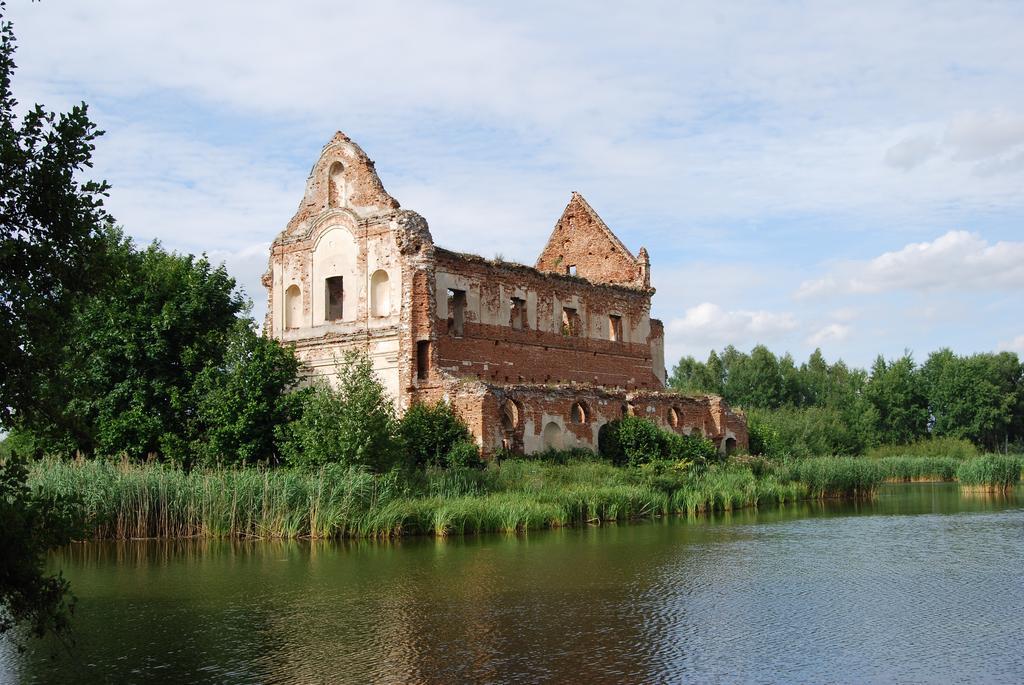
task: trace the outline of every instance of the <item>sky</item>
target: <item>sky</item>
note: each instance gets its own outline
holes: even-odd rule
[[[665,322],[667,364],[731,344],[746,351],[759,342],[802,361],[818,346],[827,357],[867,367],[879,353],[891,359],[909,349],[919,361],[943,346],[964,354],[1024,347],[1024,2],[529,2],[190,2],[11,0],[7,11],[19,43],[14,90],[23,107],[38,102],[59,111],[84,100],[101,130],[91,176],[110,181],[109,212],[141,245],[158,238],[165,247],[222,260],[250,297],[261,320],[266,296],[259,282],[271,242],[297,208],[309,170],[336,129],[345,132],[371,156],[389,194],[425,217],[437,245],[533,264],[572,192],[579,190],[634,254],[644,245],[651,255],[655,315]]]

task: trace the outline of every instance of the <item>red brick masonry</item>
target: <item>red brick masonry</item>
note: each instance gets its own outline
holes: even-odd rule
[[[662,322],[651,318],[650,262],[643,247],[635,258],[580,195],[574,192],[534,267],[454,252],[435,246],[424,218],[404,209],[385,191],[367,155],[340,132],[325,147],[311,173],[299,211],[273,243],[264,284],[268,290],[267,333],[294,346],[309,376],[336,377],[335,359],[347,348],[366,351],[400,411],[415,401],[447,400],[461,413],[486,457],[503,448],[528,454],[548,447],[596,449],[601,426],[627,413],[642,416],[679,433],[699,432],[713,440],[722,451],[748,447],[746,419],[717,396],[686,396],[666,390]]]

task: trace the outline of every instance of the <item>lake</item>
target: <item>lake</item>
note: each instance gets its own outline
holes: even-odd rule
[[[80,597],[74,623],[78,642],[70,654],[51,643],[34,643],[24,655],[0,645],[0,680],[25,683],[174,682],[288,683],[295,682],[566,682],[570,683],[747,682],[1022,682],[1024,676],[1024,497],[963,495],[956,484],[887,485],[873,501],[810,503],[706,517],[559,530],[526,535],[347,543],[251,541],[150,541],[76,544],[53,556]]]

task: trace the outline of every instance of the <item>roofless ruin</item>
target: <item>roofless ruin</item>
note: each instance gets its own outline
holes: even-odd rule
[[[634,257],[578,192],[573,194],[534,267],[450,251],[434,244],[425,218],[404,208],[385,191],[372,162],[359,146],[339,131],[324,148],[309,177],[299,210],[272,244],[268,271],[262,281],[268,292],[267,333],[294,347],[309,376],[333,377],[340,353],[351,348],[366,352],[400,412],[416,401],[448,400],[464,418],[485,456],[502,448],[528,454],[548,448],[597,448],[600,427],[628,413],[649,418],[664,428],[681,433],[699,432],[713,440],[723,452],[747,445],[746,419],[717,396],[687,396],[666,390],[662,322],[651,318],[650,260],[644,247]]]

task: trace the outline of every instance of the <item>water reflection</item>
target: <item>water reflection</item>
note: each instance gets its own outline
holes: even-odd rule
[[[426,539],[389,542],[173,541],[74,545],[57,556],[80,598],[75,652],[52,660],[40,644],[21,657],[8,650],[0,656],[0,679],[28,682],[497,682],[830,681],[1019,681],[1024,675],[1024,660],[1016,642],[1024,626],[1024,513],[1015,497],[962,497],[955,485],[914,484],[888,487],[873,501],[800,503],[777,509],[739,511],[712,517],[556,531],[522,537],[492,536],[438,541]]]

